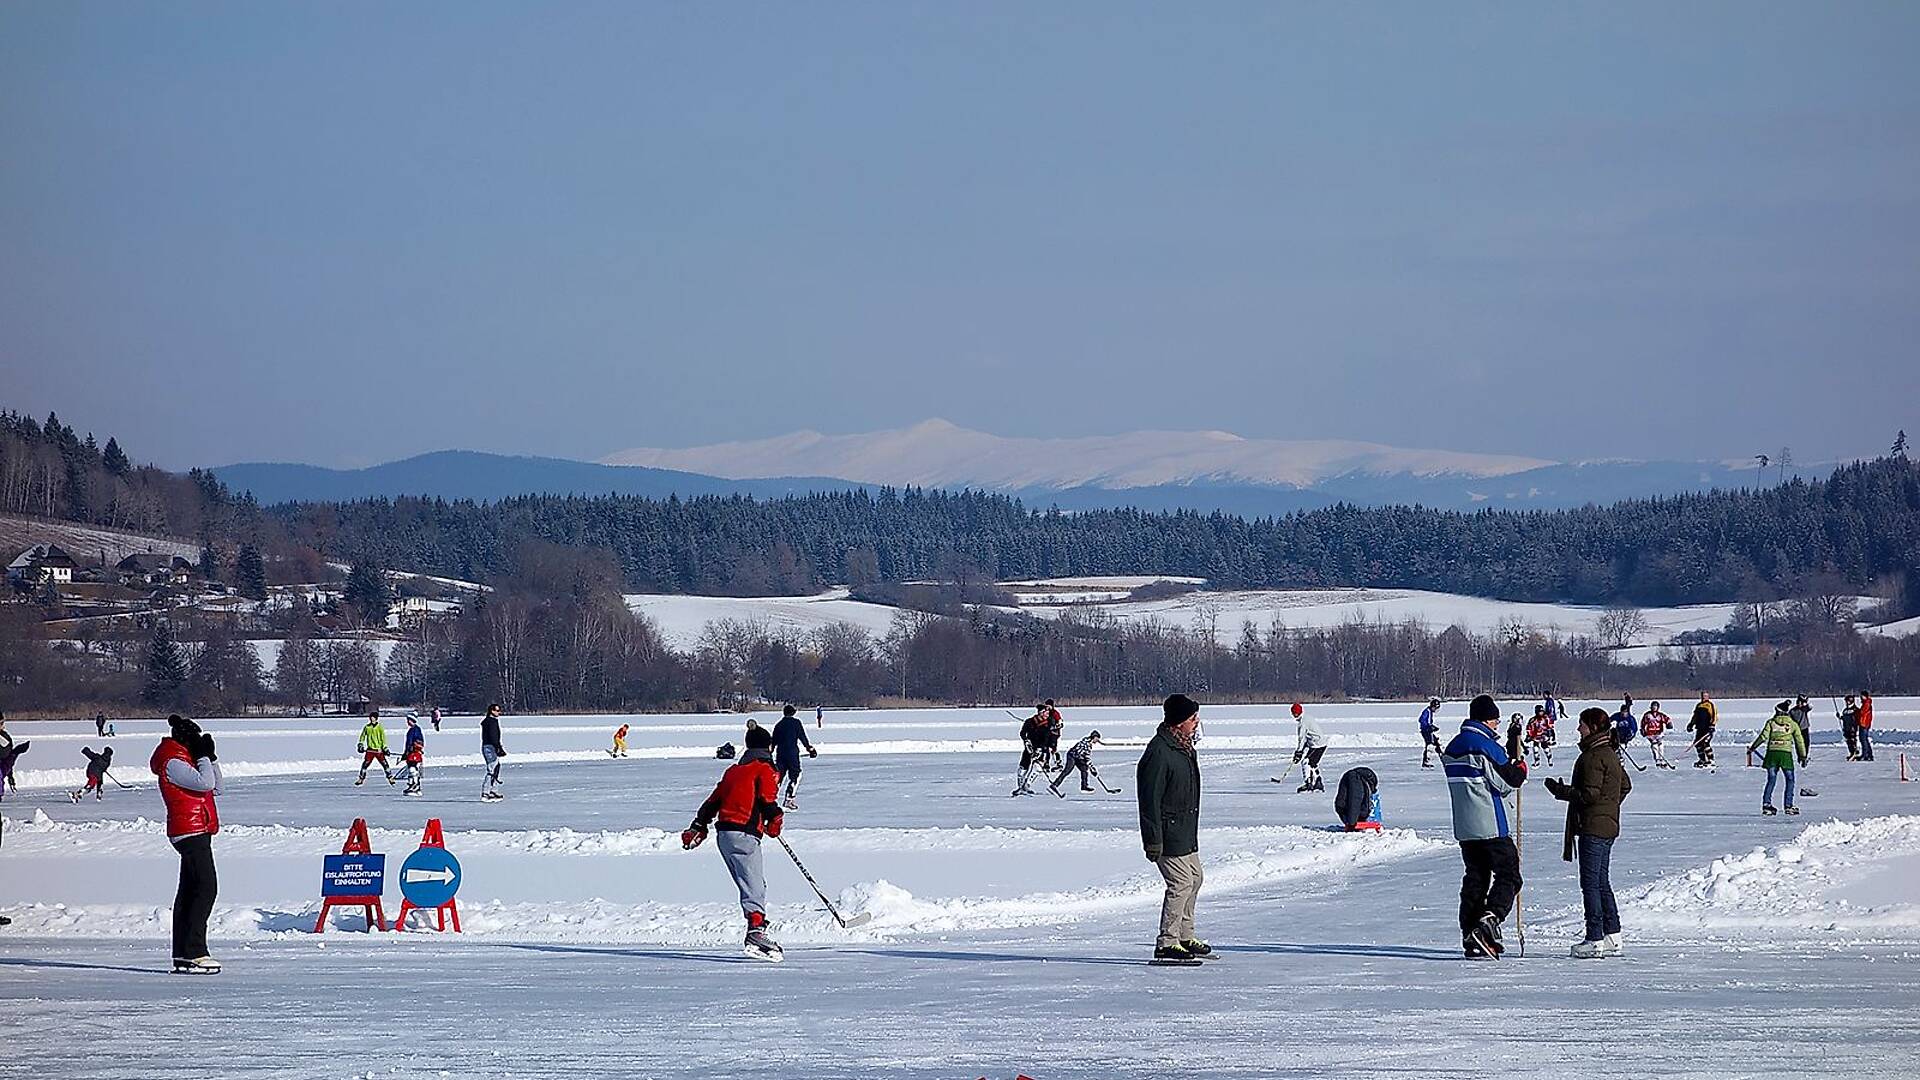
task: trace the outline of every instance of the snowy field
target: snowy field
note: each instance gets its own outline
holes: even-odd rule
[[[1263,632],[1276,623],[1297,629],[1334,627],[1354,622],[1421,622],[1436,630],[1456,625],[1471,633],[1486,634],[1504,622],[1515,620],[1542,633],[1594,636],[1607,609],[1599,606],[1515,602],[1417,590],[1348,588],[1334,589],[1197,591],[1153,600],[1128,600],[1131,590],[1158,581],[1193,584],[1200,579],[1137,577],[1089,577],[1003,582],[1021,604],[1016,610],[1047,618],[1103,612],[1123,621],[1152,620],[1175,627],[1212,626],[1223,645],[1234,645],[1247,621]],[[898,608],[852,599],[844,588],[808,597],[719,597],[637,594],[626,596],[628,606],[653,618],[674,648],[689,649],[711,622],[736,620],[805,633],[833,623],[851,623],[880,636],[887,632]],[[1659,658],[1659,647],[1688,630],[1722,630],[1735,610],[1734,604],[1705,604],[1666,608],[1641,608],[1649,628],[1616,657],[1623,663],[1647,663]],[[1920,618],[1863,630],[1897,636],[1920,631]]]
[[[1616,961],[1567,960],[1579,923],[1576,875],[1559,857],[1562,810],[1531,784],[1524,797],[1527,957],[1475,965],[1459,959],[1453,907],[1460,873],[1439,772],[1420,770],[1412,703],[1311,706],[1333,734],[1327,779],[1361,763],[1379,772],[1389,830],[1375,837],[1331,833],[1331,797],[1272,783],[1293,746],[1283,705],[1204,708],[1201,930],[1223,957],[1202,970],[1148,968],[1159,878],[1138,852],[1129,746],[1096,754],[1119,793],[1011,798],[1017,721],[999,709],[828,712],[787,836],[838,905],[875,916],[864,928],[839,930],[776,846],[768,850],[774,920],[789,961],[769,966],[738,955],[739,914],[717,853],[679,850],[678,835],[722,768],[711,748],[741,738],[739,715],[634,716],[630,759],[606,756],[614,717],[507,718],[506,801],[480,803],[476,718],[453,717],[430,739],[426,797],[406,800],[378,778],[353,787],[355,720],[209,719],[227,774],[212,945],[228,969],[215,979],[163,975],[175,867],[145,763],[161,724],[120,721],[116,777],[137,787],[75,805],[65,799],[91,727],[13,722],[11,732],[34,743],[5,802],[0,865],[0,1013],[8,1017],[0,1077],[147,1077],[177,1061],[207,1062],[197,1074],[314,1077],[946,1077],[1565,1076],[1849,1076],[1905,1074],[1920,1047],[1920,784],[1897,781],[1899,751],[1920,752],[1920,698],[1878,700],[1879,761],[1845,764],[1830,717],[1819,729],[1801,819],[1758,817],[1760,771],[1740,768],[1742,737],[1769,709],[1766,701],[1723,701],[1719,771],[1636,772],[1615,867],[1629,952]],[[358,933],[358,913],[313,936],[321,860],[363,816],[393,872],[433,816],[464,865],[463,935]],[[1066,705],[1068,740],[1096,726],[1111,740],[1143,741],[1158,710]]]

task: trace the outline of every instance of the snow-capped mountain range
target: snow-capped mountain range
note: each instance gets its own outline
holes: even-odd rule
[[[830,476],[867,484],[1005,490],[1097,488],[1109,490],[1197,484],[1308,488],[1337,476],[1486,478],[1505,476],[1551,466],[1554,462],[1526,457],[1401,448],[1361,441],[1251,439],[1220,431],[1144,431],[1113,435],[1067,438],[1006,437],[971,430],[937,418],[902,429],[844,436],[802,431],[770,438],[680,449],[636,448],[606,456],[603,463],[668,469],[739,479],[758,479],[798,475]]]

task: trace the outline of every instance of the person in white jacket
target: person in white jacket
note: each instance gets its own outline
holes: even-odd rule
[[[1291,711],[1298,724],[1297,746],[1292,760],[1296,763],[1304,762],[1301,784],[1296,792],[1324,791],[1324,783],[1319,765],[1328,745],[1328,737],[1318,721],[1305,715],[1301,703],[1293,703]]]

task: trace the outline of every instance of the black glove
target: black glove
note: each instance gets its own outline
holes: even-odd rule
[[[1543,781],[1543,785],[1549,792],[1557,798],[1566,798],[1568,789],[1558,778],[1548,777]]]
[[[817,749],[810,746],[807,751],[809,758],[817,758]]]
[[[189,750],[196,761],[203,759],[217,761],[214,737],[203,731],[199,735],[194,746]]]
[[[1303,756],[1300,751],[1296,751],[1292,758],[1292,763],[1297,763],[1301,761]]]

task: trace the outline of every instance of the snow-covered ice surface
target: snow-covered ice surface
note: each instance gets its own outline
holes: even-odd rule
[[[1559,856],[1562,809],[1530,784],[1523,805],[1528,956],[1484,965],[1459,960],[1453,908],[1460,873],[1439,772],[1419,769],[1412,703],[1311,706],[1333,734],[1327,780],[1360,763],[1380,773],[1389,830],[1375,837],[1330,833],[1331,797],[1270,782],[1290,754],[1294,728],[1281,705],[1205,709],[1202,928],[1223,959],[1199,971],[1147,968],[1159,879],[1137,850],[1130,745],[1097,752],[1116,794],[1010,798],[1016,721],[998,709],[828,712],[787,836],[837,903],[875,918],[852,932],[837,928],[777,846],[768,849],[774,921],[790,959],[777,967],[738,956],[739,911],[717,854],[680,851],[678,834],[722,767],[711,747],[740,739],[741,716],[636,717],[626,761],[603,752],[618,717],[507,718],[506,802],[479,803],[475,718],[453,717],[430,740],[426,798],[403,799],[378,776],[354,788],[356,719],[211,719],[228,773],[213,940],[227,972],[198,980],[161,974],[176,862],[144,764],[161,724],[118,721],[119,778],[138,787],[74,806],[59,791],[91,726],[10,723],[33,747],[6,802],[0,884],[0,1014],[8,1018],[0,1076],[145,1077],[187,1060],[208,1076],[894,1077],[1371,1076],[1849,1076],[1902,1074],[1914,1058],[1920,930],[1920,786],[1895,779],[1920,699],[1878,699],[1879,762],[1845,764],[1830,719],[1819,730],[1801,819],[1758,817],[1760,771],[1739,768],[1740,746],[1769,703],[1722,701],[1721,771],[1637,772],[1614,865],[1630,951],[1618,961],[1566,960],[1578,927],[1578,882]],[[313,936],[320,862],[360,815],[395,869],[432,815],[463,864],[463,935],[361,935],[356,914]],[[1123,744],[1145,739],[1157,709],[1068,707],[1068,739],[1093,726]]]

